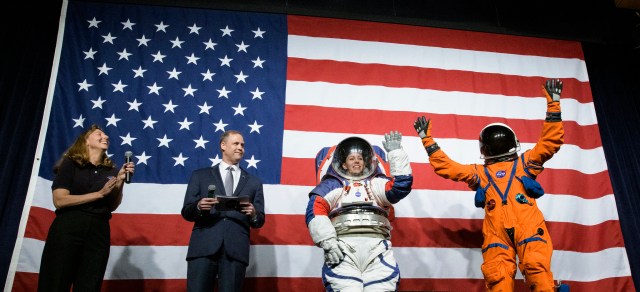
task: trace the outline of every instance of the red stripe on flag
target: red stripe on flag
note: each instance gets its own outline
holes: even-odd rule
[[[110,221],[111,231],[111,244],[117,246],[142,246],[146,245],[161,246],[188,246],[193,223],[185,220],[179,214],[123,214],[115,213]],[[261,244],[265,245],[278,244],[307,245],[313,245],[305,223],[304,216],[300,215],[280,215],[266,214],[266,223],[261,229],[251,229],[251,244]],[[44,241],[55,215],[52,210],[32,206],[25,232],[25,237]],[[305,212],[302,207],[301,212]]]
[[[480,248],[482,243],[482,219],[469,219],[411,218],[397,217],[392,222],[393,227],[392,244],[397,247]],[[192,223],[186,221],[179,215],[137,214],[114,214],[111,220],[111,244],[115,246],[188,246]],[[608,221],[597,225],[591,226],[559,222],[547,222],[556,249],[580,252],[594,252],[613,247],[624,247],[620,237],[613,234],[621,234],[617,221]],[[267,214],[264,228],[251,230],[251,243],[255,245],[313,245],[305,223],[304,215]],[[44,241],[53,217],[51,210],[33,207],[25,237],[32,238]],[[596,239],[592,234],[599,234]]]
[[[104,280],[100,291],[105,292],[140,291],[186,291],[186,279],[135,279],[131,280]],[[18,292],[33,291],[37,291],[38,273],[16,272],[14,283],[11,291]]]
[[[413,181],[412,190],[419,190],[460,191],[469,191],[470,197],[472,199],[473,193],[468,187],[466,183],[457,182],[439,177],[434,171],[430,164],[426,163],[411,163]]]
[[[243,291],[291,291],[320,292],[324,291],[321,278],[305,277],[288,278],[284,277],[246,277]],[[469,279],[401,278],[399,285],[399,291],[484,291],[484,279]],[[101,291],[106,292],[137,291],[186,291],[186,279],[137,279],[135,280],[104,280]],[[563,281],[568,284],[573,291],[635,291],[632,277],[614,277],[597,281],[589,282]],[[38,273],[16,272],[12,292],[37,291]],[[523,280],[518,279],[516,283],[515,291],[526,291]]]
[[[630,275],[629,277],[616,277],[606,278],[601,280],[589,282],[585,282],[569,281],[563,280],[562,283],[567,283],[570,287],[571,291],[632,291],[636,291],[633,281],[633,279]]]
[[[24,237],[28,238],[32,238],[45,241],[47,236],[49,228],[55,217],[55,213],[50,210],[34,206],[30,208],[29,214],[26,225]]]
[[[619,221],[610,220],[593,226],[587,226],[573,223],[557,222],[553,222],[547,221],[546,224],[552,239],[554,250],[574,251],[588,253],[600,251],[608,248],[619,247],[624,247],[624,240],[620,237],[621,231]]]
[[[102,286],[101,291],[112,291],[114,292],[131,291],[186,291],[186,279],[134,279],[126,280],[104,280]]]
[[[193,223],[185,220],[180,215],[174,214],[126,214],[114,213],[110,221],[111,231],[111,244],[118,246],[132,245],[133,246],[147,245],[170,246],[179,246],[188,245],[188,243]],[[30,210],[29,217],[25,232],[25,237],[45,241],[49,228],[55,217],[55,213],[50,210],[34,206]]]
[[[486,291],[483,279],[432,279],[426,278],[422,279],[410,278],[403,278],[400,283],[400,287],[399,291]],[[632,277],[613,277],[591,282],[562,281],[570,286],[571,291],[635,291]],[[515,284],[514,291],[529,291],[526,287],[523,279],[516,279]]]
[[[418,113],[403,111],[389,111],[358,109],[334,108],[300,105],[287,105],[284,125],[286,130],[321,132],[373,134],[380,135],[393,129],[403,133],[403,136],[417,136],[413,127],[413,122],[418,116],[425,115],[432,120],[432,135],[436,139],[454,138],[468,140],[477,140],[483,127],[491,123],[500,122],[508,124],[515,132],[520,143],[536,143],[540,137],[545,113],[540,113],[540,120],[511,119],[479,116],[468,116],[448,114]],[[590,125],[582,126],[573,121],[564,121],[563,125],[565,129],[565,144],[572,144],[584,149],[591,149],[602,146],[598,125]],[[326,123],[326,120],[340,119],[341,123]],[[365,123],[361,121],[377,121],[374,123]],[[478,152],[479,157],[479,149],[469,149]]]
[[[426,46],[443,47],[470,50],[517,54],[565,58],[575,58],[584,60],[584,56],[579,42],[557,40],[466,31],[395,24],[368,22],[353,20],[296,16],[288,16],[288,34],[297,35],[382,42]]]
[[[511,96],[534,97],[543,97],[541,85],[545,82],[546,78],[536,76],[532,77],[456,70],[449,70],[434,68],[426,68],[380,64],[366,64],[325,60],[314,60],[289,57],[288,64],[287,80],[317,82],[325,82],[337,84],[366,85],[375,85],[398,88],[410,88],[446,91],[471,92],[481,94],[497,94]],[[590,83],[567,78],[563,82],[563,89],[562,96],[573,98],[582,103],[592,102]]]
[[[315,159],[301,158],[291,158],[283,157],[282,161],[281,172],[281,184],[286,185],[316,186],[315,178],[316,174],[315,169]]]
[[[38,274],[36,273],[20,272],[16,272],[15,275],[13,285],[11,291],[14,292],[37,291],[38,284]]]
[[[547,194],[572,195],[585,199],[594,199],[613,194],[612,187],[610,183],[608,170],[590,175],[573,170],[563,169],[553,169],[547,168],[538,176],[537,181],[540,182]],[[466,183],[444,179],[436,174],[428,163],[411,163],[414,179],[413,190],[442,190],[469,191],[470,197],[470,203],[472,203],[473,194],[471,190],[467,187]],[[315,186],[315,159],[307,158],[283,158],[282,165],[282,184],[289,185]],[[578,185],[574,182],[580,182]]]
[[[299,215],[270,214],[265,217],[265,225],[259,229],[252,229],[250,237],[252,244],[259,245],[314,245],[306,225],[304,215]],[[304,206],[301,206],[301,212],[304,212]]]
[[[482,231],[482,219],[460,219],[412,218],[399,217],[393,221],[392,242],[395,247],[431,247],[454,248],[481,248],[483,240]],[[619,221],[608,221],[592,226],[586,226],[572,223],[556,222],[546,222],[552,239],[555,250],[562,250],[587,253],[597,252],[614,247],[624,247],[624,242],[615,234],[620,234]],[[597,239],[591,238],[594,234],[600,234]]]
[[[186,221],[181,215],[171,214],[124,214],[114,213],[110,222],[111,230],[111,244],[119,246],[135,246],[148,245],[171,246],[181,246],[188,245],[189,240],[194,223]]]
[[[594,199],[613,194],[609,178],[607,171],[589,175],[574,170],[562,169],[555,169],[547,168],[538,176],[537,181],[540,182],[544,189],[546,194],[573,195],[585,199]],[[438,176],[430,165],[426,163],[411,163],[414,178],[413,189],[450,190],[469,191],[470,196],[470,200],[472,200],[474,193],[468,188],[466,183],[462,182],[455,182]]]
[[[536,180],[541,183],[546,193],[550,194],[573,195],[585,199],[596,199],[604,196],[613,194],[613,190],[611,185],[608,171],[604,171],[597,173],[588,175],[574,170],[566,169],[551,169],[547,168],[538,176]]]
[[[394,247],[437,247],[460,248],[480,248],[482,244],[483,238],[481,230],[482,226],[482,219],[462,219],[412,218],[396,217],[392,222],[393,227],[391,240]]]

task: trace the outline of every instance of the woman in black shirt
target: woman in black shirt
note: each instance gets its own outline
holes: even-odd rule
[[[109,256],[110,242],[110,228],[109,221],[111,214],[122,202],[122,191],[127,171],[132,175],[135,166],[133,162],[125,163],[121,168],[116,168],[114,163],[106,154],[109,144],[109,138],[97,125],[93,125],[81,134],[62,156],[54,167],[55,177],[52,184],[53,202],[56,216],[49,230],[42,256],[39,274],[38,291],[70,291],[72,286],[74,291],[100,291]]]

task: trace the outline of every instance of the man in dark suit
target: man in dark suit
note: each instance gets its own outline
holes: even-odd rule
[[[194,171],[188,184],[181,213],[186,220],[194,223],[187,254],[187,291],[213,291],[217,281],[218,291],[242,291],[246,268],[249,262],[250,242],[250,228],[261,228],[265,221],[263,187],[259,178],[250,174],[238,166],[244,155],[244,139],[239,131],[229,130],[220,137],[220,148],[222,152],[222,162],[212,167],[202,168]],[[237,201],[223,201],[231,196],[244,199]]]

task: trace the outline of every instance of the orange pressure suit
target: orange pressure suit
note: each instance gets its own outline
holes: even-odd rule
[[[429,153],[429,161],[438,175],[451,180],[465,182],[474,190],[481,188],[486,189],[484,205],[485,215],[483,223],[483,237],[482,252],[484,262],[481,267],[487,287],[490,291],[513,291],[516,271],[516,253],[519,259],[518,266],[525,278],[527,287],[535,291],[554,291],[554,280],[550,267],[553,248],[543,215],[537,205],[536,200],[528,195],[521,180],[523,176],[534,179],[543,169],[542,165],[555,154],[563,143],[564,130],[560,117],[560,102],[548,102],[547,115],[540,138],[532,149],[526,151],[514,160],[482,165],[478,164],[463,165],[452,160],[439,148],[430,135],[430,124],[427,136],[422,138],[422,142]],[[515,178],[511,176],[515,168]],[[489,176],[494,183],[490,183]],[[518,195],[520,203],[516,200]],[[544,91],[548,99],[548,94]]]

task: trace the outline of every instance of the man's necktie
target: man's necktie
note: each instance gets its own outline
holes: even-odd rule
[[[227,169],[227,173],[225,177],[224,182],[225,192],[227,196],[232,196],[233,194],[233,176],[232,171],[233,173],[233,167],[229,166]]]

